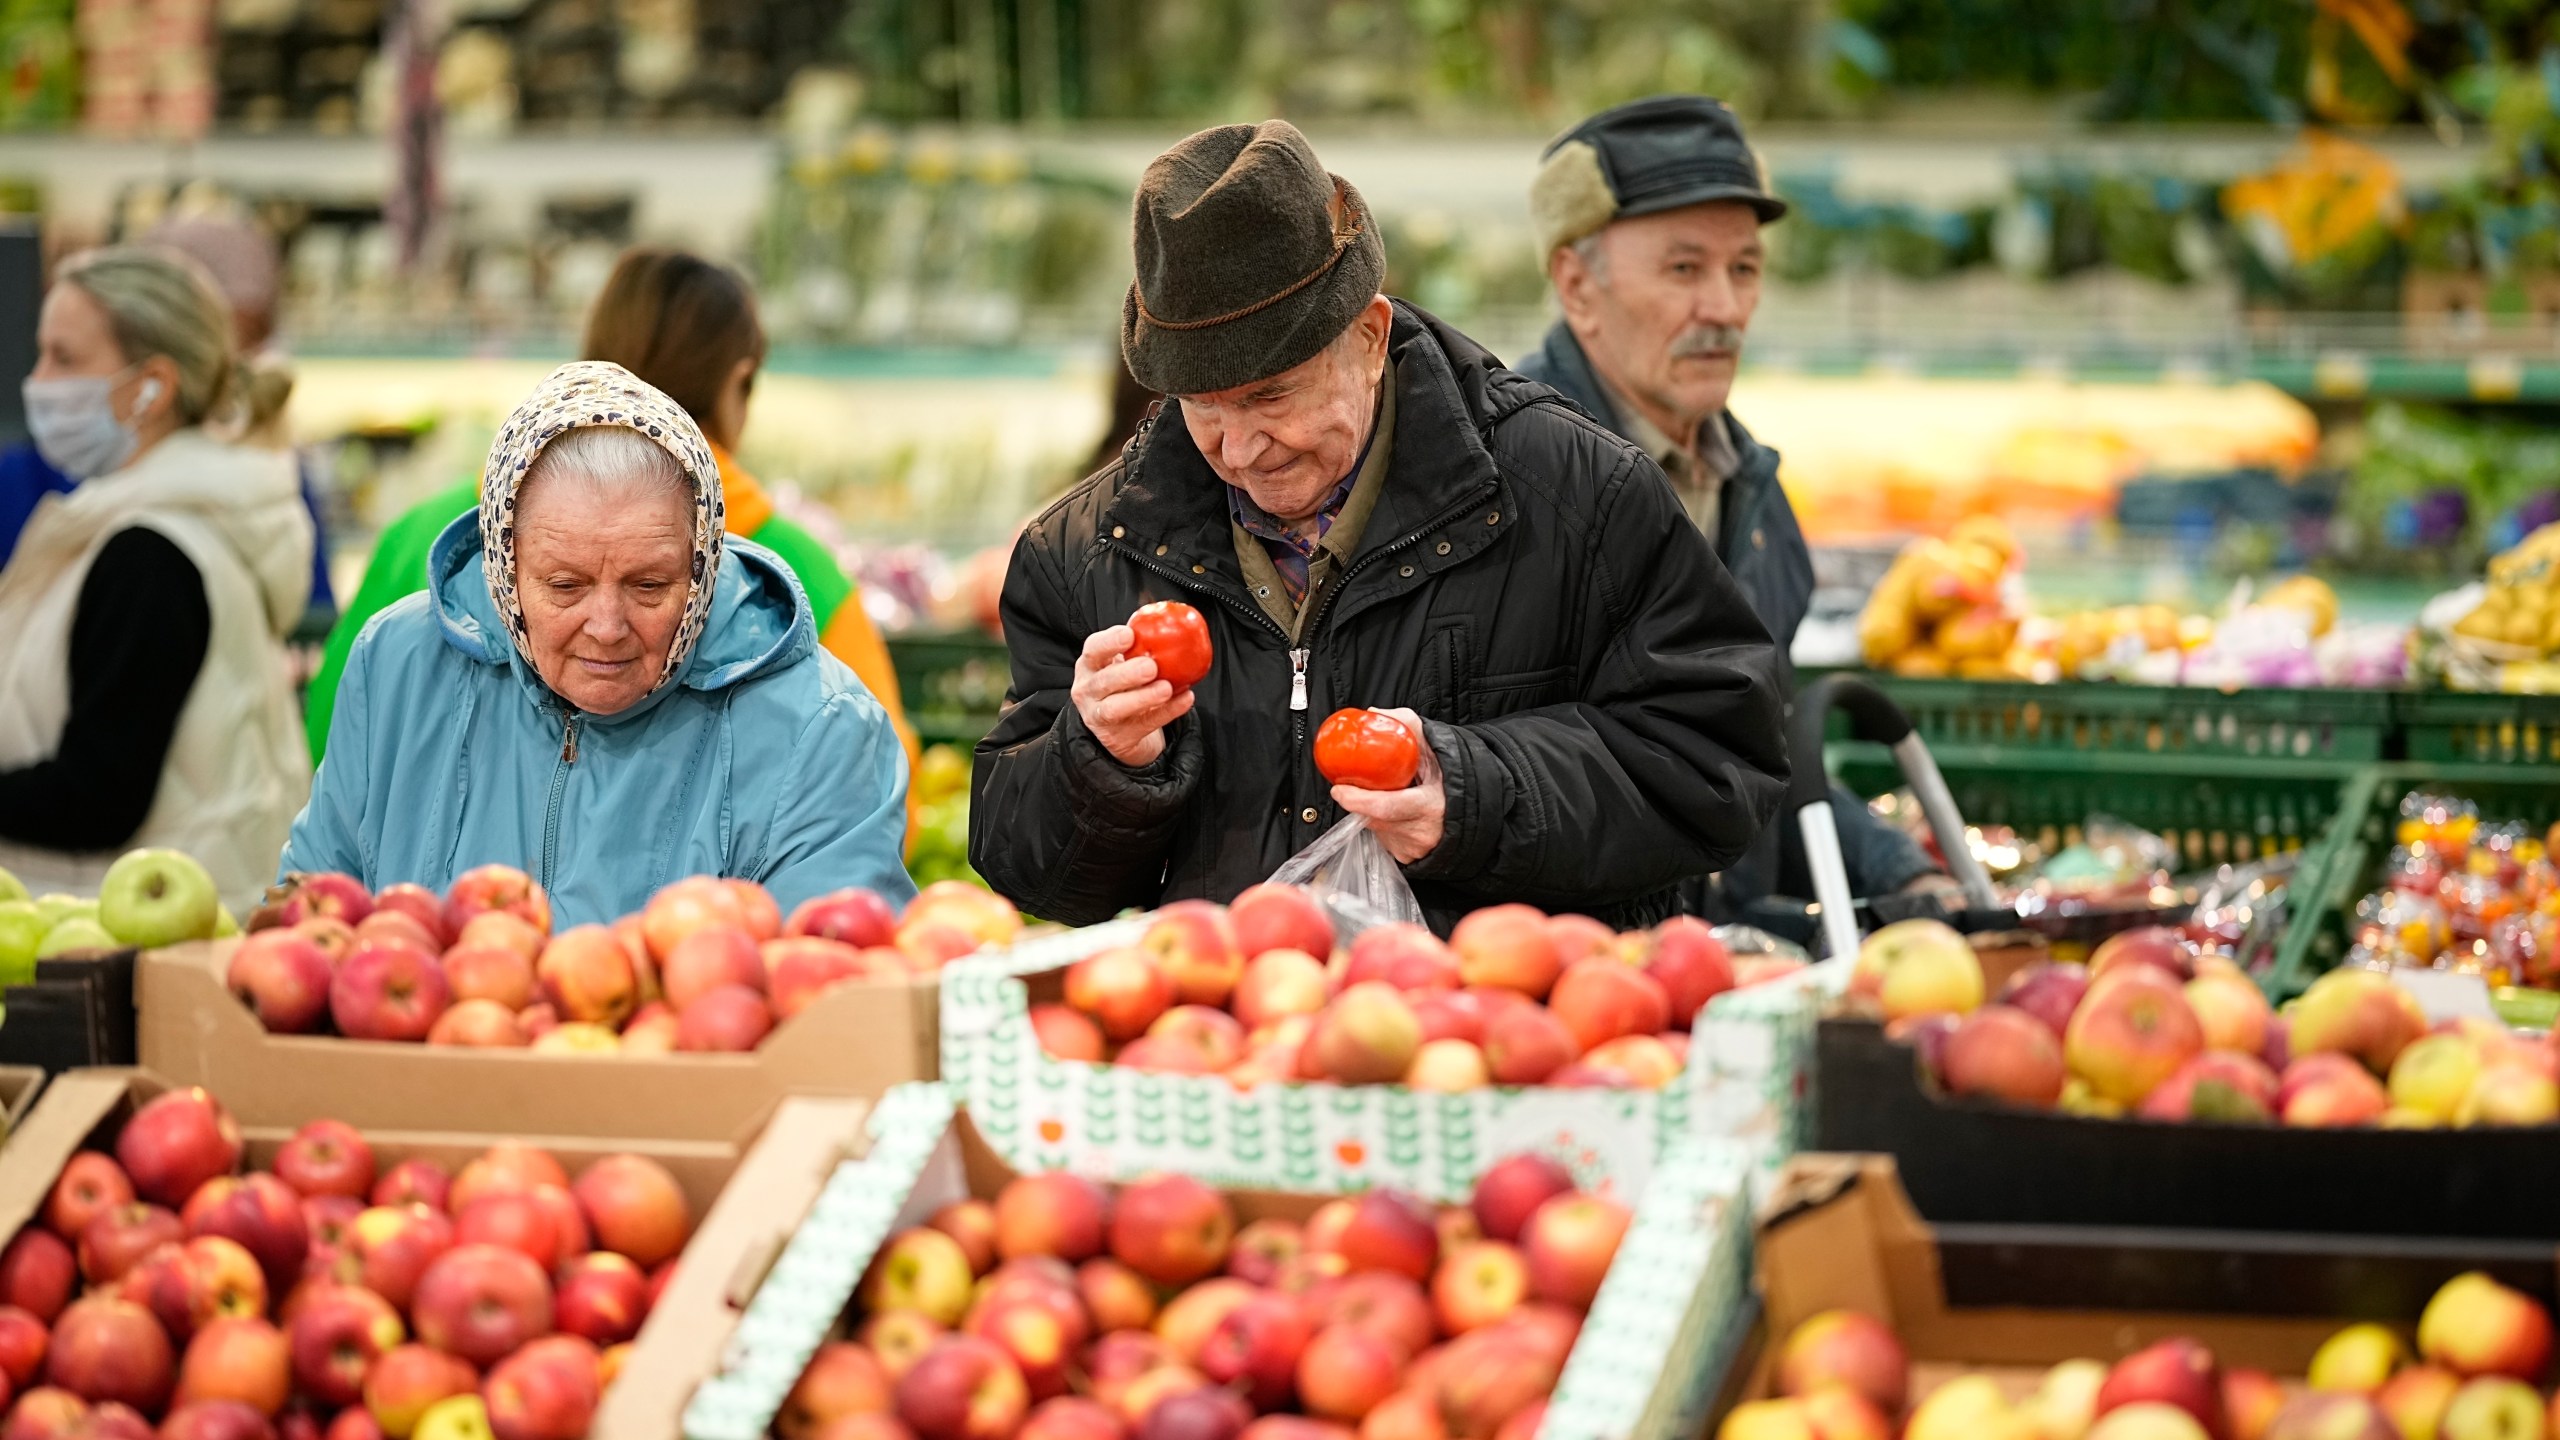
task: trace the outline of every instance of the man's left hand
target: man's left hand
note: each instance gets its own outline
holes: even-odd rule
[[[1388,709],[1377,712],[1400,722],[1415,735],[1421,750],[1420,767],[1414,784],[1402,790],[1381,791],[1335,784],[1331,797],[1343,810],[1363,817],[1397,862],[1408,865],[1431,853],[1442,840],[1446,803],[1441,767],[1426,737],[1420,717],[1410,709]]]

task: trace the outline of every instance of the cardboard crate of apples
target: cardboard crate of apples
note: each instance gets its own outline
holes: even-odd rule
[[[932,1076],[937,1062],[935,969],[953,956],[1012,939],[1021,923],[1009,903],[974,885],[931,886],[900,915],[869,891],[844,890],[808,901],[786,918],[759,885],[700,876],[667,885],[635,916],[557,930],[543,889],[521,871],[490,865],[464,874],[444,896],[401,884],[371,896],[345,875],[302,876],[259,913],[243,939],[145,954],[138,975],[141,1062],[162,1075],[215,1088],[253,1120],[290,1112],[310,1093],[347,1094],[357,1123],[401,1128],[542,1126],[544,1117],[526,1105],[555,1103],[614,1134],[688,1133],[729,1140],[751,1132],[782,1093],[878,1094],[890,1085]]]
[[[1763,1211],[1755,1247],[1766,1343],[1729,1381],[1734,1404],[1714,1431],[1717,1440],[2359,1440],[2540,1440],[2553,1432],[2544,1393],[2552,1333],[2544,1301],[2464,1265],[2483,1262],[2548,1290],[2548,1260],[2511,1246],[2377,1247],[2308,1260],[2294,1237],[2222,1236],[2212,1255],[2162,1232],[2027,1227],[1934,1229],[1912,1210],[1887,1157],[1805,1153],[1788,1163]],[[2386,1316],[2389,1322],[2342,1323],[2339,1309]]]
[[[1893,1328],[1860,1309],[1831,1309],[1796,1324],[1774,1353],[1771,1396],[1731,1410],[1716,1432],[1717,1440],[1992,1440],[2544,1440],[2560,1431],[2560,1396],[2547,1400],[2540,1389],[2551,1351],[2551,1319],[2541,1303],[2477,1271],[2447,1281],[2428,1301],[2415,1326],[2416,1356],[2400,1330],[2370,1321],[2343,1328],[2320,1345],[2299,1382],[2246,1366],[2224,1366],[2210,1347],[2186,1335],[2160,1340],[2112,1363],[2084,1357],[2061,1361],[2030,1382],[2012,1370],[1945,1375],[1944,1365],[1915,1368]]]
[[[596,1432],[600,1405],[623,1371],[708,1373],[725,1327],[700,1313],[719,1276],[694,1285],[685,1310],[648,1325],[684,1261],[722,1272],[736,1264],[753,1229],[730,1219],[693,1249],[697,1223],[731,1177],[755,1166],[768,1203],[789,1201],[788,1173],[831,1162],[851,1122],[837,1102],[797,1102],[755,1151],[662,1141],[623,1148],[570,1141],[548,1145],[470,1134],[371,1137],[329,1118],[291,1130],[245,1129],[213,1095],[131,1071],[76,1071],[58,1081],[0,1160],[0,1218],[17,1226],[0,1257],[0,1388],[12,1440],[155,1435],[161,1440],[400,1440],[572,1440]],[[765,1216],[768,1231],[798,1217]]]
[[[2383,972],[2352,967],[2327,974],[2279,1015],[2237,965],[2161,927],[2124,932],[2099,945],[2087,967],[2053,962],[2020,971],[1988,1005],[1968,946],[1931,921],[1880,930],[1863,945],[1849,995],[1874,1002],[1893,1034],[1913,1044],[1926,1071],[1947,1094],[2094,1116],[2331,1128],[2372,1125],[2399,1128],[2544,1125],[2560,1120],[2560,1050],[2487,1019],[2431,1024],[2417,999]]]
[[[1517,1154],[1488,1165],[1468,1204],[1441,1206],[1383,1187],[1348,1196],[1221,1190],[1189,1177],[1159,1172],[1111,1186],[1066,1171],[1014,1172],[963,1119],[949,1129],[895,1216],[880,1210],[868,1235],[801,1236],[766,1281],[805,1314],[814,1296],[798,1248],[851,1260],[837,1275],[855,1302],[760,1411],[711,1385],[688,1413],[686,1433],[716,1440],[768,1423],[783,1440],[1468,1440],[1694,1434],[1706,1366],[1681,1347],[1720,1217],[1740,1219],[1743,1168],[1728,1146],[1718,1166],[1696,1163],[1647,1195],[1642,1210],[1579,1189],[1570,1173],[1540,1154]],[[761,1292],[740,1334],[763,1334]],[[1631,1284],[1617,1277],[1640,1262],[1648,1273]]]
[[[1700,1124],[1786,1146],[1818,976],[1797,960],[1733,956],[1713,929],[1686,916],[1625,936],[1591,920],[1502,904],[1465,917],[1446,944],[1418,926],[1387,925],[1340,937],[1314,897],[1290,885],[1259,885],[1226,906],[1196,901],[955,964],[944,977],[943,1065],[998,1148],[1021,1164],[1129,1171],[1159,1164],[1238,1184],[1390,1183],[1446,1200],[1465,1195],[1480,1155],[1505,1137],[1535,1136],[1586,1170],[1633,1188],[1664,1137]]]

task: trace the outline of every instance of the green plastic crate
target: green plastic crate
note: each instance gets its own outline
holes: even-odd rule
[[[948,743],[968,750],[993,727],[1010,682],[1009,658],[1004,642],[973,631],[905,634],[888,637],[887,644],[909,720],[925,744]]]
[[[2560,695],[2522,695],[2445,692],[2412,692],[2395,697],[2398,722],[2409,762],[2441,765],[2560,766]]]
[[[2404,763],[2369,768],[2349,782],[2336,819],[2310,864],[2317,871],[2313,890],[2296,896],[2292,922],[2265,985],[2278,1002],[2298,994],[2346,954],[2355,905],[2382,885],[2382,869],[2395,840],[2400,801],[2410,792],[2421,788],[2474,801],[2484,821],[2522,821],[2538,829],[2560,820],[2560,775],[2513,766]]]
[[[1963,817],[1971,824],[2006,824],[2049,851],[2078,842],[2091,815],[2108,815],[2168,838],[2184,871],[2240,863],[2305,849],[2324,835],[2341,802],[2342,787],[2353,774],[2323,762],[2115,752],[2034,751],[1932,743],[1931,749]],[[1883,746],[1843,741],[1831,747],[1839,777],[1859,794],[1880,794],[1902,784],[1901,772]]]
[[[2334,773],[2382,760],[2394,722],[2392,696],[2383,692],[2288,689],[2219,690],[2090,682],[2048,684],[1922,679],[1868,674],[1909,716],[1933,750],[1967,749],[2006,764],[2007,757],[2106,755],[2188,759],[2276,760],[2330,766]],[[1834,717],[1835,739],[1845,734],[1843,719]]]

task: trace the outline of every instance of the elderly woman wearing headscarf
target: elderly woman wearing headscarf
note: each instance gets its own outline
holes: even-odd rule
[[[493,861],[526,869],[551,892],[557,925],[598,922],[638,909],[658,886],[694,873],[761,881],[785,908],[838,886],[865,886],[899,903],[913,891],[901,862],[905,755],[884,712],[847,668],[817,647],[808,600],[787,566],[758,546],[725,536],[719,467],[695,422],[667,397],[612,363],[580,362],[561,367],[503,425],[484,468],[479,511],[448,526],[430,552],[428,589],[381,612],[356,641],[335,706],[331,746],[282,858],[282,872],[346,871],[373,888],[407,880],[441,890],[462,871]]]

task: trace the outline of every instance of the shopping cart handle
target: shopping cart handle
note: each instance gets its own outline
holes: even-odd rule
[[[1793,764],[1785,808],[1790,815],[1829,796],[1829,780],[1822,761],[1830,712],[1836,709],[1849,716],[1853,738],[1895,747],[1913,733],[1913,723],[1897,703],[1865,678],[1854,674],[1829,674],[1815,680],[1798,691],[1790,721],[1789,752]]]

